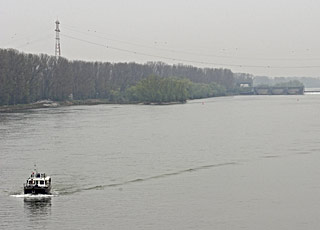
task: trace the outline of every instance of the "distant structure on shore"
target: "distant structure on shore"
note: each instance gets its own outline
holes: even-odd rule
[[[289,87],[275,86],[258,86],[254,87],[250,86],[241,86],[240,91],[239,93],[242,95],[300,95],[304,94],[304,86],[293,86]]]
[[[59,26],[60,23],[58,19],[57,19],[55,23],[56,25],[56,30],[55,28],[56,33],[56,37],[55,40],[56,40],[55,47],[55,55],[56,57],[60,57],[61,55],[60,39],[60,33],[59,35],[60,31]]]
[[[240,95],[300,95],[304,94],[304,84],[297,80],[296,79],[287,81],[286,80],[281,78],[282,81],[274,82],[271,81],[271,79],[267,78],[270,81],[264,84],[259,84],[255,86],[254,85],[254,81],[255,77],[247,74],[236,74],[236,86],[238,87],[238,91]]]
[[[259,95],[300,95],[304,94],[304,88],[303,86],[291,87],[272,86],[266,87],[268,86],[253,87],[254,93],[254,94]]]

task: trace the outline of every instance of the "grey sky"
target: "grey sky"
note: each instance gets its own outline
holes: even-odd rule
[[[149,61],[162,61],[170,64],[177,63],[189,64],[201,67],[229,68],[234,72],[245,72],[257,75],[278,76],[320,76],[320,1],[316,0],[181,0],[93,0],[89,1],[73,0],[0,0],[0,25],[2,29],[0,36],[0,48],[14,48],[25,52],[54,54],[55,37],[54,28],[54,21],[59,18],[61,25],[61,42],[62,56],[71,59],[116,62],[132,61],[142,63]]]

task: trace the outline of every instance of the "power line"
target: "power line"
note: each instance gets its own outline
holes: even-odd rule
[[[320,58],[302,58],[282,57],[247,57],[241,56],[235,57],[237,56],[219,55],[207,54],[182,50],[178,50],[174,49],[157,47],[154,46],[144,45],[128,41],[101,36],[97,35],[98,34],[107,35],[105,34],[92,29],[87,31],[87,32],[76,29],[74,29],[75,27],[68,25],[67,25],[65,29],[71,31],[82,34],[106,40],[118,42],[124,44],[130,45],[138,47],[153,49],[164,51],[176,54],[182,53],[181,54],[193,55],[205,57],[221,58],[225,59],[229,59],[250,60],[276,60],[276,61],[280,60],[285,61],[313,61],[320,60]],[[94,31],[94,34],[90,33]]]
[[[22,44],[16,47],[16,49],[19,49],[32,44],[35,43],[40,42],[44,40],[48,40],[52,35],[50,34],[52,33],[48,34],[44,36],[41,37],[41,38],[29,41]]]
[[[16,32],[11,35],[9,39],[5,42],[4,41],[4,46],[7,46],[13,43],[18,42],[22,40],[27,40],[29,36],[30,37],[34,35],[34,33],[32,32],[30,32],[30,27],[26,33],[24,33]],[[41,26],[37,26],[37,29],[41,31],[42,31],[46,28],[48,23],[46,22],[43,23],[39,25]]]
[[[132,50],[120,48],[112,46],[102,44],[71,36],[64,34],[60,34],[63,36],[70,39],[76,40],[90,44],[122,52],[130,53],[132,54],[150,57],[164,59],[164,60],[179,61],[193,64],[212,65],[217,66],[232,67],[236,67],[257,68],[262,68],[283,69],[299,69],[316,68],[320,68],[320,66],[282,66],[260,65],[252,65],[232,64],[222,63],[210,62],[202,61],[187,59],[176,58],[165,56],[149,54],[149,53],[140,52]]]

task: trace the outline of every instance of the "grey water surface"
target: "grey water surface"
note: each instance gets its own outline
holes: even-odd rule
[[[130,105],[112,105],[78,106],[32,110],[24,112],[0,114],[0,229],[167,229],[269,229],[320,229],[320,195],[320,95],[295,96],[249,96],[225,97],[190,101],[185,104],[162,106]],[[53,182],[52,196],[24,196],[22,185],[32,171],[36,162],[38,170],[51,175]]]

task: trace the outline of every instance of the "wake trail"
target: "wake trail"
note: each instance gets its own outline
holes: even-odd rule
[[[187,173],[194,172],[207,169],[231,165],[235,165],[238,163],[234,162],[227,162],[229,163],[214,164],[201,166],[193,168],[186,169],[174,172],[162,174],[144,178],[139,178],[127,181],[116,183],[101,185],[94,186],[80,189],[78,189],[71,191],[60,191],[59,194],[63,195],[67,195],[76,193],[84,191],[97,190],[102,190],[109,187],[119,187],[124,186],[129,184],[138,183],[154,180],[168,177],[175,176]]]

